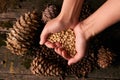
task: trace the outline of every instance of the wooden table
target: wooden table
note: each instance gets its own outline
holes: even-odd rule
[[[27,69],[21,64],[23,64],[22,61],[23,63],[23,58],[19,56],[11,54],[11,52],[7,49],[6,48],[3,44],[0,48],[0,80],[60,80],[60,79],[59,75],[58,77],[53,77],[37,76],[32,74],[29,69]],[[13,23],[18,19],[20,15],[21,15],[25,12],[27,12],[34,9],[34,8],[40,10],[43,8],[43,4],[46,4],[50,1],[46,0],[25,0],[18,4],[19,5],[21,5],[21,8],[17,8],[17,9],[13,7],[12,9],[8,9],[7,12],[1,13],[0,14],[0,21],[6,21],[10,20],[14,22]],[[119,58],[116,63],[116,65],[111,66],[105,69],[99,69],[95,70],[88,74],[88,77],[84,80],[120,80],[120,60]],[[110,43],[115,41],[114,39],[113,41],[111,40],[109,41],[107,38],[106,42],[108,40],[108,42],[104,45],[109,44],[111,46],[115,49],[116,49],[116,45],[117,45],[119,49],[117,49],[117,53],[120,54],[120,50],[119,50],[120,48],[119,43],[120,45],[120,40],[119,36],[120,33],[118,33],[118,39],[115,39],[118,41],[114,43]],[[97,5],[96,3],[98,1],[100,2],[101,1],[103,2],[105,0],[97,0],[96,1],[90,0],[91,3],[94,4],[91,6],[95,8],[93,9],[97,9],[102,3],[97,3]],[[68,76],[64,79],[67,80],[77,80],[76,78],[76,77],[72,75],[73,76]],[[59,1],[55,0],[49,0],[59,5],[61,5],[62,1],[63,0]],[[115,25],[120,27],[120,24],[117,24]],[[84,78],[79,78],[78,80],[82,80]],[[108,34],[106,33],[106,35],[110,35]],[[94,7],[95,3],[96,4],[96,7],[95,5]],[[114,37],[115,38],[117,38],[117,37]],[[2,39],[1,37],[0,39]],[[120,56],[118,57],[120,58]],[[113,34],[112,36],[113,37]]]

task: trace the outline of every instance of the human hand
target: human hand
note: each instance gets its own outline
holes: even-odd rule
[[[70,54],[69,56],[65,50],[64,52],[64,48],[63,50],[61,46],[60,45],[59,43],[59,47],[56,47],[55,50],[57,53],[67,60],[68,60],[68,65],[70,65],[77,62],[84,57],[84,56],[86,49],[86,44],[87,46],[86,42],[87,44],[87,39],[81,27],[83,26],[82,23],[79,23],[78,25],[73,28],[75,29],[73,29],[76,37],[75,41],[76,43],[75,44],[76,52],[77,52],[75,56],[73,57],[71,57]]]
[[[47,42],[47,37],[52,33],[54,33],[62,31],[69,28],[73,28],[73,27],[77,22],[78,21],[73,21],[75,22],[68,20],[70,21],[67,21],[63,19],[62,20],[59,16],[55,18],[47,23],[44,28],[42,32],[40,37],[41,39],[40,44],[44,44],[48,47],[50,48],[54,48],[58,46],[54,44],[49,42],[48,40]]]
[[[119,4],[118,0],[109,0],[107,1],[106,2],[106,3],[102,5],[99,9],[86,19],[84,21],[87,26],[84,26],[80,23],[74,28],[74,30],[76,37],[75,41],[76,41],[75,45],[77,53],[73,58],[66,54],[67,53],[63,50],[62,49],[60,45],[56,48],[55,49],[56,52],[64,58],[68,60],[68,64],[70,65],[77,62],[78,61],[84,56],[87,43],[87,41],[89,38],[94,36],[102,31],[111,25],[119,21],[120,19],[120,14],[117,13],[120,11],[119,5],[120,7],[120,2]],[[63,3],[67,3],[64,5],[67,5],[68,4],[68,8],[67,6],[64,7],[63,5],[64,10],[62,11],[65,12],[67,17],[65,17],[65,19],[68,18],[73,18],[75,15],[76,17],[75,18],[79,17],[78,16],[78,15],[76,16],[77,8],[79,7],[76,7],[76,9],[76,11],[72,11],[74,10],[75,10],[72,5],[74,3],[72,2],[71,3],[71,5],[67,2],[68,0],[64,0],[66,1]],[[41,39],[41,44],[45,43],[46,42],[46,38],[49,35],[44,33],[58,32],[56,31],[64,30],[66,25],[64,24],[62,25],[60,25],[63,27],[59,29],[61,30],[57,30],[60,28],[58,28],[57,27],[61,27],[60,26],[59,26],[56,27],[58,29],[56,29],[53,26],[54,30],[52,30],[54,31],[50,30],[50,26],[47,30],[46,28],[42,34]],[[54,24],[52,25],[55,26],[54,23],[47,23],[50,24],[47,26]],[[71,16],[70,12],[71,13],[73,14]],[[71,2],[72,1],[73,0],[70,0]],[[81,1],[83,0],[78,0]],[[70,8],[70,7],[71,6],[71,7],[73,8]],[[81,28],[82,25],[83,27]],[[70,10],[72,9],[74,9],[72,10]],[[69,14],[67,14],[68,12]],[[45,37],[43,37],[44,35]],[[58,45],[57,43],[56,45]],[[78,4],[79,6],[79,3]],[[75,5],[76,6],[76,3]],[[68,17],[69,16],[71,17]]]
[[[75,56],[70,58],[68,61],[68,65],[70,65],[79,61],[84,57],[86,50],[87,40],[85,35],[84,32],[83,32],[81,27],[83,26],[80,22],[74,29],[75,36],[76,36],[75,40],[75,44],[76,52],[77,52]]]

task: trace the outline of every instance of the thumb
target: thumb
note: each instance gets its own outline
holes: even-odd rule
[[[46,29],[44,29],[41,34],[40,37],[40,44],[43,45],[45,43],[49,33]]]

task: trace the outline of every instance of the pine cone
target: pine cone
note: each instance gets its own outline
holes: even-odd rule
[[[67,62],[66,60],[61,57],[61,56],[56,53],[55,53],[54,49],[51,49],[47,47],[44,45],[40,45],[37,49],[36,47],[32,53],[37,56],[34,57],[38,57],[41,56],[50,61],[56,64],[58,64],[64,66],[62,65],[66,66]]]
[[[98,61],[97,59],[98,64],[101,68],[105,68],[109,66],[114,60],[115,54],[111,52],[110,51],[108,48],[106,49],[102,46],[99,50],[99,52],[97,56],[98,56]]]
[[[7,48],[11,50],[11,52],[18,55],[22,55],[28,51],[26,50],[29,50],[31,46],[36,45],[35,43],[37,43],[37,41],[35,41],[36,32],[39,27],[39,20],[37,15],[36,12],[32,11],[34,12],[30,12],[26,13],[22,16],[21,16],[19,20],[17,20],[17,22],[12,26],[14,27],[10,30],[10,34],[9,32],[7,38],[6,44],[7,42]]]
[[[54,18],[58,15],[58,10],[56,6],[54,5],[48,5],[44,11],[43,10],[42,16],[42,20],[45,24],[46,23],[50,20]]]
[[[53,62],[46,59],[43,59],[45,58],[38,56],[40,57],[36,57],[33,61],[31,65],[31,70],[33,74],[41,75],[50,76],[55,76],[63,74],[63,70],[57,65],[52,63]]]
[[[67,75],[72,75],[70,74],[75,75],[80,76],[80,75],[85,77],[85,76],[95,68],[98,67],[94,64],[96,64],[96,58],[94,57],[96,57],[92,51],[90,50],[86,56],[85,54],[85,57],[83,59],[76,63],[70,66],[67,66],[67,67],[66,71]]]
[[[95,63],[96,65],[95,61],[96,63],[96,58],[94,57],[96,57],[91,49],[88,53],[82,60],[75,64],[70,66],[67,65],[67,61],[65,60],[60,56],[55,53],[53,49],[50,49],[45,46],[41,46],[38,48],[36,48],[36,50],[32,52],[36,52],[33,54],[37,54],[36,59],[37,57],[36,61],[39,61],[40,58],[41,62],[36,62],[36,65],[33,60],[33,63],[31,65],[31,70],[33,74],[42,75],[50,76],[51,74],[55,76],[58,75],[55,73],[50,73],[54,71],[54,68],[47,73],[45,71],[48,69],[43,66],[45,65],[46,67],[46,64],[48,68],[49,67],[51,66],[47,64],[50,64],[56,66],[55,68],[60,68],[60,72],[61,72],[63,73],[59,73],[59,75],[63,74],[68,75],[75,75],[79,76],[80,75],[85,76],[95,68],[96,67]],[[43,67],[42,69],[38,68],[42,63]],[[40,73],[43,72],[40,70],[43,70],[44,68],[44,73]]]
[[[46,23],[50,20],[54,18],[58,15],[59,11],[56,6],[51,4],[52,5],[48,5],[45,9],[42,14],[42,20],[45,24]],[[80,20],[82,20],[86,18],[93,13],[93,12],[90,7],[90,5],[86,2],[88,1],[85,1],[82,8],[80,16]]]

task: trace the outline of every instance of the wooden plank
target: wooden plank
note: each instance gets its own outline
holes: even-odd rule
[[[0,63],[1,61],[0,68],[0,74],[5,73],[9,73],[22,74],[31,74],[30,70],[25,68],[22,64],[21,66],[23,60],[22,59],[20,56],[15,55],[11,54],[9,50],[5,48],[7,47],[3,46],[1,47],[0,48],[0,52],[1,50],[0,55]]]
[[[25,75],[17,74],[0,74],[1,78],[0,76],[0,79],[9,80],[58,80],[60,78],[56,77],[46,77],[42,76],[38,77],[40,76],[31,75],[25,74],[27,75],[23,74]],[[6,76],[7,76],[7,77],[6,78]]]
[[[0,74],[0,80],[62,80],[60,79],[67,80],[118,80],[120,79],[108,78],[77,78],[73,76],[69,76],[64,78],[58,77],[46,76],[48,77],[42,76],[28,75],[29,74],[24,75],[16,74]],[[6,78],[6,76],[7,76],[7,77]]]

